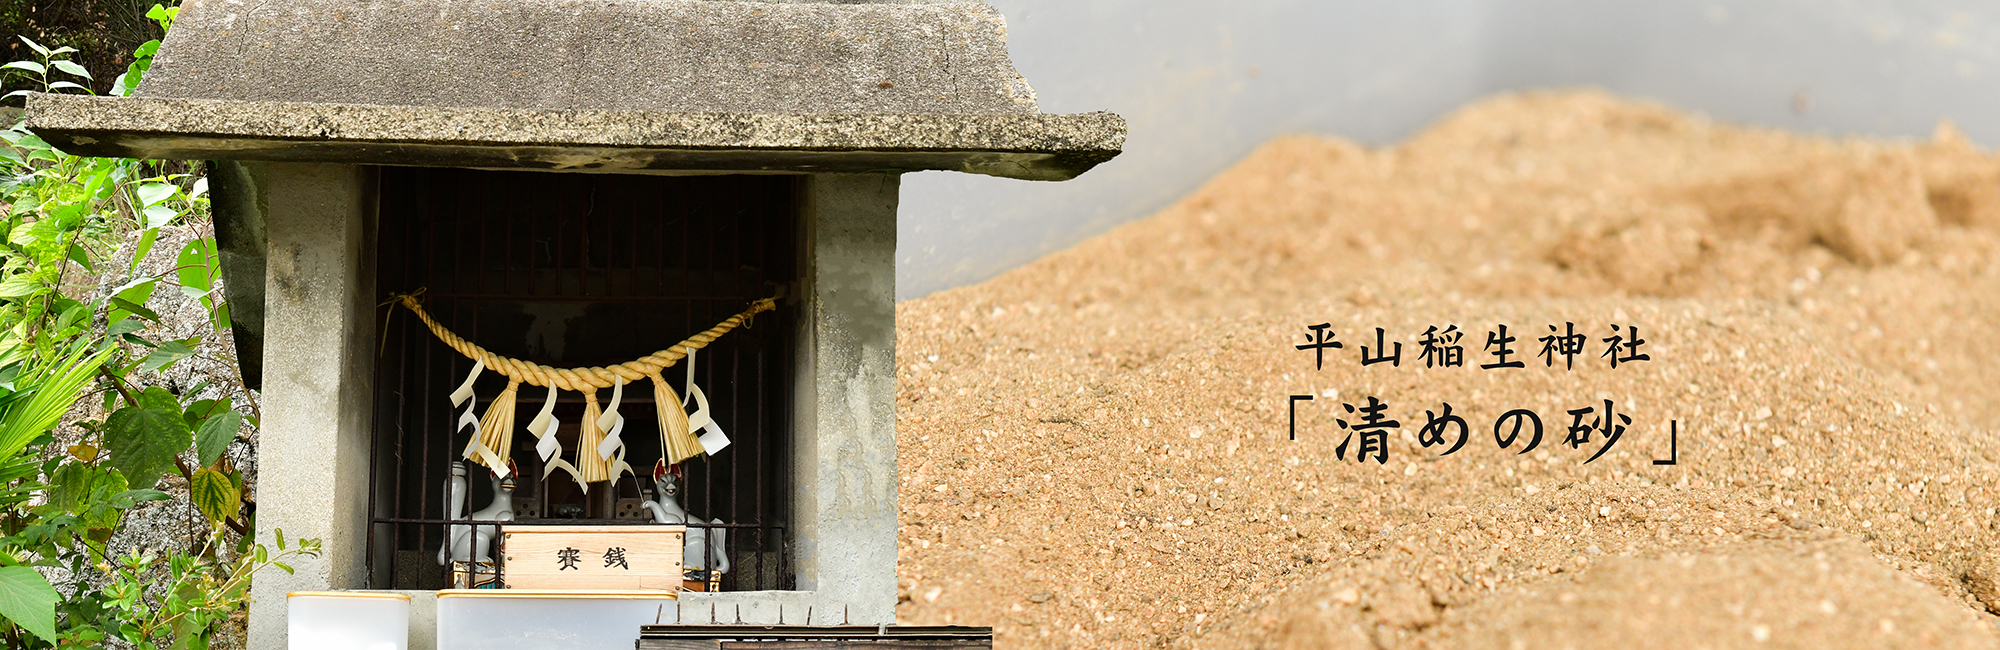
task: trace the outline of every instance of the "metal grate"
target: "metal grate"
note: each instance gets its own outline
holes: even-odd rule
[[[613,364],[665,348],[788,286],[797,279],[797,180],[786,176],[665,177],[402,168],[381,169],[376,271],[379,297],[423,288],[427,309],[447,327],[499,354],[565,367]],[[734,443],[714,458],[689,460],[681,503],[692,516],[724,521],[733,571],[720,580],[723,590],[793,589],[788,521],[793,312],[781,302],[780,309],[720,339],[697,356],[696,379],[710,398],[712,413]],[[455,430],[449,395],[473,364],[440,343],[414,319],[405,313],[388,315],[375,368],[375,409],[370,468],[369,587],[389,589],[436,589],[448,587],[449,571],[436,562],[447,526],[444,486],[469,434]],[[587,496],[561,472],[545,480],[532,435],[516,434],[514,453],[521,477],[513,495],[518,524],[644,524],[651,521],[641,503],[652,496],[651,469],[660,455],[650,389],[625,391],[627,461],[641,475],[595,485]],[[575,453],[583,396],[566,392],[556,408],[566,455]],[[475,464],[469,473],[467,511],[479,510],[492,498],[485,472]],[[504,387],[505,379],[488,372],[476,386],[480,412]],[[530,414],[541,405],[542,390],[523,387],[518,408]],[[683,395],[682,369],[665,372]]]

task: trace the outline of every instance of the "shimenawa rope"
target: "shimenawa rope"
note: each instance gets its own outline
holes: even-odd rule
[[[754,301],[749,308],[675,345],[628,362],[602,367],[557,368],[495,354],[462,338],[436,321],[419,302],[423,289],[405,294],[393,294],[389,299],[413,312],[440,341],[484,367],[510,379],[507,387],[491,404],[480,421],[480,431],[468,444],[463,454],[504,476],[511,452],[516,397],[520,384],[583,392],[590,407],[596,407],[596,390],[647,377],[653,381],[657,416],[667,462],[675,465],[703,452],[678,396],[660,373],[738,327],[751,327],[754,315],[775,309],[776,297]],[[630,471],[623,461],[622,444],[614,461],[595,452],[596,441],[606,437],[595,408],[587,408],[581,439],[591,444],[579,444],[576,466],[557,460],[549,465],[570,472],[587,491],[587,483],[617,477],[611,470]],[[541,435],[554,433],[552,426]]]

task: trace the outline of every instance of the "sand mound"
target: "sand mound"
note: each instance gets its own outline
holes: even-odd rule
[[[1549,581],[1492,597],[1457,612],[1440,626],[1444,646],[1463,648],[1599,648],[1608,639],[1619,639],[1618,647],[1632,650],[1737,647],[1821,648],[1855,646],[1882,648],[1989,648],[1991,639],[1964,632],[1980,625],[1973,613],[1881,563],[1862,545],[1843,540],[1814,543],[1758,541],[1717,549],[1644,558],[1610,558],[1575,581]]]
[[[1943,127],[1933,143],[1840,142],[1712,124],[1701,118],[1589,92],[1500,96],[1467,108],[1407,143],[1380,151],[1304,136],[1275,141],[1172,208],[987,283],[899,304],[902,620],[995,625],[1002,647],[1412,647],[1596,645],[1674,626],[1724,647],[1768,641],[1788,646],[1996,645],[1981,595],[2000,602],[1993,537],[2000,369],[1994,367],[2000,305],[2000,163]],[[1378,397],[1401,424],[1382,464],[1339,460],[1341,403],[1361,404]],[[1585,465],[1602,443],[1562,445],[1574,410],[1608,401],[1633,420],[1615,448]],[[1531,454],[1496,444],[1493,420],[1519,407],[1538,412],[1549,432]],[[1543,367],[1534,338],[1568,322],[1592,339],[1573,369]],[[1415,337],[1454,324],[1463,331],[1467,367],[1423,368]],[[1468,422],[1467,443],[1452,456],[1418,443],[1417,429],[1446,403]],[[1652,360],[1612,367],[1599,356],[1612,324],[1640,327]],[[1486,370],[1485,335],[1506,323],[1528,368]],[[1310,353],[1292,349],[1315,323],[1328,323],[1346,345],[1316,370]],[[1400,366],[1358,364],[1377,327],[1405,345]],[[1830,588],[1843,593],[1839,625],[1811,619]],[[1287,441],[1288,394],[1316,394],[1299,408],[1299,440]],[[1653,465],[1669,455],[1669,422],[1679,422],[1679,465]],[[1786,558],[1824,556],[1834,575]],[[1572,610],[1594,618],[1549,626]],[[1688,559],[1718,571],[1674,571]]]

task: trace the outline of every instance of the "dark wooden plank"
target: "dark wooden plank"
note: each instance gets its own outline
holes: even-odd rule
[[[646,639],[638,642],[637,649],[642,650],[718,650],[722,647],[719,641],[711,639]]]
[[[835,639],[815,641],[735,641],[721,642],[713,640],[679,639],[640,639],[637,644],[637,650],[812,650],[835,649],[868,650],[991,650],[991,639],[906,639],[884,638],[880,639]]]
[[[843,626],[757,625],[645,625],[641,627],[641,636],[645,638],[710,638],[756,640],[829,639],[878,639],[882,638],[917,639],[990,639],[992,635],[991,627],[951,626],[878,626],[856,625]]]

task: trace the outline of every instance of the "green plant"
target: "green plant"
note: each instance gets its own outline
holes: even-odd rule
[[[119,96],[130,96],[151,66],[153,58],[161,44],[161,39],[152,39],[138,46],[134,52],[134,59],[128,66],[126,72],[115,79],[113,84],[112,93]],[[155,3],[145,15],[149,19],[155,21],[163,31],[169,30],[179,11],[178,7],[166,7]]]
[[[77,52],[75,48],[65,46],[51,50],[24,36],[16,36],[39,56],[37,61],[23,60],[0,64],[0,70],[11,70],[18,74],[34,75],[31,81],[44,92],[53,92],[68,89],[74,89],[91,92],[87,86],[68,80],[51,80],[50,73],[52,68],[58,72],[87,80],[91,79],[89,72],[81,65],[64,58],[54,58]],[[17,90],[0,96],[0,100],[30,94],[32,90]]]
[[[196,174],[170,172],[171,164],[71,156],[54,148],[19,123],[0,131],[0,633],[9,647],[94,647],[111,638],[142,648],[206,648],[219,623],[245,603],[249,577],[266,567],[289,571],[283,559],[318,554],[317,541],[277,539],[277,554],[254,542],[254,512],[242,474],[226,453],[247,423],[255,427],[259,408],[238,373],[229,377],[235,397],[199,398],[207,384],[177,392],[147,381],[186,359],[199,358],[235,372],[235,360],[203,343],[229,328],[228,305],[220,293],[219,260],[212,237],[195,237],[177,250],[172,268],[152,274],[141,270],[166,228],[204,225],[208,210],[205,180]],[[207,521],[208,536],[158,551],[117,554],[110,550],[130,511],[148,502],[176,499],[158,484],[167,474],[180,477],[187,503]],[[79,84],[52,79],[51,75],[78,74],[64,57],[74,49],[47,48],[23,38],[39,58],[0,66],[10,74],[27,75],[45,92],[89,92]],[[206,316],[193,337],[161,338],[163,317],[148,307],[164,288],[195,302]],[[115,87],[127,94],[149,68],[156,41],[145,44]],[[103,418],[75,417],[59,442],[57,427],[79,402],[99,408]],[[155,5],[148,16],[166,29],[178,11]],[[49,584],[46,575],[67,576],[61,584]]]
[[[155,0],[11,0],[0,3],[0,35],[26,34],[43,43],[57,42],[77,48],[74,59],[95,74],[100,81],[88,84],[100,93],[111,94],[109,81],[126,68],[134,48],[158,34],[158,24],[144,15]],[[5,42],[0,42],[0,62],[33,57],[29,49],[9,36]],[[19,83],[0,86],[0,93],[25,87]],[[169,6],[178,4],[178,0],[162,0]]]
[[[8,482],[0,492],[0,506],[17,509],[45,487],[34,480],[40,468],[35,457],[24,453],[47,435],[74,404],[104,362],[106,352],[91,353],[89,346],[77,345],[67,354],[27,360],[23,366],[18,366],[10,392],[0,397],[0,478]],[[33,566],[42,556],[31,541],[11,535],[0,539],[0,615],[42,639],[54,638],[54,611],[59,594]]]
[[[291,573],[293,569],[282,561],[291,557],[317,557],[320,552],[319,541],[302,539],[288,547],[281,529],[275,532],[278,551],[274,556],[261,544],[231,562],[220,562],[211,557],[175,551],[163,558],[136,552],[117,558],[113,582],[105,588],[106,606],[121,622],[116,631],[117,638],[139,648],[184,648],[199,650],[207,648],[213,627],[239,609],[246,600],[251,575],[269,566]],[[101,630],[80,627],[72,630],[64,643],[89,647],[102,639]],[[149,577],[163,564],[167,570],[167,581],[156,588],[165,597],[149,600]],[[210,545],[219,542],[223,532],[220,526],[210,528]]]

